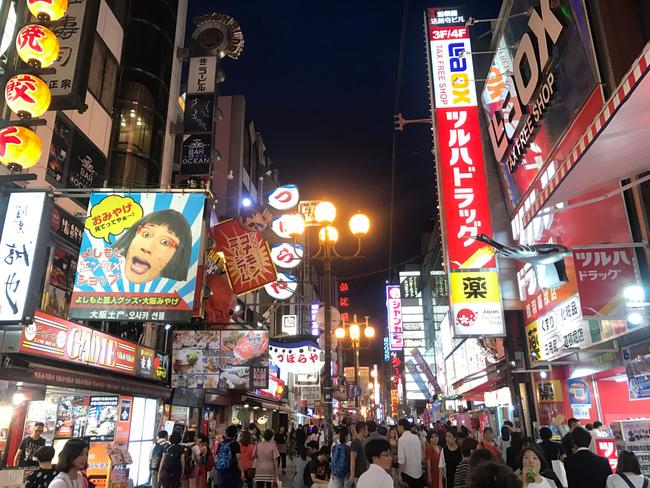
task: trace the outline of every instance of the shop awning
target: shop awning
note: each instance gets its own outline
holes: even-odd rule
[[[648,154],[650,154],[650,77],[646,76],[650,68],[650,43],[648,43],[623,80],[606,103],[600,113],[586,129],[567,158],[562,161],[556,161],[557,169],[543,190],[539,193],[524,216],[524,225],[528,224],[541,209],[585,194],[639,174],[649,169]],[[538,174],[543,175],[551,161],[547,161],[545,166]]]
[[[485,392],[500,389],[506,382],[506,376],[503,368],[505,361],[503,360],[498,363],[491,365],[483,371],[464,378],[453,385],[454,390],[461,394],[464,400],[475,401],[483,401]]]
[[[115,393],[119,394],[154,398],[169,399],[172,390],[167,387],[143,380],[120,378],[114,378],[107,375],[90,374],[84,372],[57,368],[35,363],[29,363],[29,368],[20,367],[0,368],[0,379],[12,381],[19,381],[84,390]]]

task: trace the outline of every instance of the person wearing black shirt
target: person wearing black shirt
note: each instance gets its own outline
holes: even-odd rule
[[[280,456],[282,471],[284,475],[286,470],[287,446],[287,437],[284,426],[280,426],[278,431],[279,432],[275,433],[274,440],[276,444]]]
[[[45,439],[41,437],[44,431],[44,422],[35,422],[31,436],[25,437],[22,441],[19,447],[14,458],[14,466],[21,467],[35,468],[39,466],[39,462],[36,455],[40,448],[44,447],[46,443]]]
[[[50,446],[46,446],[39,449],[36,454],[39,464],[39,468],[30,475],[25,482],[25,488],[47,488],[52,480],[57,476],[58,472],[52,465],[52,460],[56,451]]]
[[[329,447],[323,446],[315,457],[310,461],[305,469],[309,473],[310,483],[307,485],[315,488],[323,488],[328,486],[328,480],[330,476],[329,455]]]
[[[562,446],[558,443],[551,440],[553,434],[549,427],[542,427],[539,432],[540,438],[543,440],[537,445],[542,451],[546,460],[548,465],[552,467],[552,461],[557,460],[561,460],[563,453]]]
[[[567,458],[573,456],[575,446],[572,438],[571,434],[576,427],[580,427],[580,421],[574,418],[570,418],[567,422],[569,429],[569,433],[566,434],[562,440],[561,444],[563,451]]]

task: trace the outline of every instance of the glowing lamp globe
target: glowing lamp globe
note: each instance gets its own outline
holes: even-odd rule
[[[48,85],[38,77],[30,74],[19,74],[9,79],[5,87],[5,99],[9,108],[21,118],[41,117],[48,109],[51,101],[51,94]]]
[[[40,158],[42,151],[42,144],[38,135],[33,131],[24,127],[14,126],[11,126],[0,129],[0,163],[4,164],[10,169],[16,171],[34,166]]]
[[[359,340],[361,332],[359,324],[353,323],[349,325],[349,332],[351,339],[355,340]]]
[[[338,232],[336,228],[332,226],[326,226],[321,228],[319,232],[319,242],[324,243],[335,244],[338,240],[339,236]]]
[[[370,225],[369,218],[363,214],[359,213],[352,216],[349,222],[349,227],[352,234],[356,236],[360,235],[364,235],[368,233]]]
[[[375,330],[373,327],[369,326],[364,328],[364,334],[366,338],[373,338],[375,335]]]
[[[304,233],[305,225],[304,217],[300,214],[287,214],[285,222],[285,229],[291,237],[296,238]]]
[[[337,339],[341,339],[345,338],[345,329],[342,327],[337,327],[335,330],[335,336]]]
[[[326,201],[320,201],[316,206],[314,210],[314,214],[315,218],[318,223],[331,223],[335,220],[336,214],[336,208],[334,204],[330,202]]]
[[[37,68],[44,68],[50,66],[57,58],[59,54],[59,40],[53,31],[41,25],[35,24],[29,24],[21,29],[16,36],[16,47],[19,57],[26,63]]]
[[[27,0],[27,6],[31,14],[35,17],[43,21],[54,21],[58,20],[64,16],[68,7],[68,0]]]

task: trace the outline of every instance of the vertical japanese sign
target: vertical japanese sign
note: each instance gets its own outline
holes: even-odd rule
[[[194,57],[190,59],[188,81],[188,94],[192,94],[213,93],[215,88],[217,69],[217,56],[204,56],[202,57]]]
[[[573,255],[578,288],[580,296],[582,315],[585,318],[612,319],[624,319],[626,315],[625,300],[623,296],[623,290],[628,286],[637,284],[636,271],[636,261],[634,250],[630,248],[602,248],[598,249],[587,249],[574,251]]]
[[[213,227],[210,231],[216,244],[216,249],[224,254],[228,279],[234,293],[238,295],[244,294],[260,288],[267,284],[275,282],[277,278],[276,270],[271,257],[268,244],[262,237],[260,232],[247,231],[236,219],[230,219]]]
[[[190,320],[194,298],[204,204],[204,194],[158,193],[93,193],[90,198],[70,311],[70,318],[100,320],[173,321]]]
[[[49,225],[47,221],[51,215],[50,204],[45,192],[27,192],[23,193],[12,193],[9,199],[0,241],[0,321],[20,321],[25,317],[32,315],[41,295],[42,278],[47,254],[44,250]]]
[[[100,0],[77,0],[69,2],[65,16],[52,25],[51,29],[56,35],[60,44],[59,56],[55,62],[56,73],[41,75],[42,79],[49,85],[52,96],[51,110],[75,109],[81,107],[85,102],[90,66],[95,39]]]
[[[401,303],[400,286],[398,285],[390,285],[386,287],[388,327],[388,334],[391,351],[399,351],[403,350],[404,344]]]
[[[481,281],[479,290],[480,294],[486,293],[486,298],[476,296],[474,288],[462,291],[462,295],[454,296],[452,284],[452,306],[455,336],[487,335],[504,335],[504,326],[496,270],[496,261],[493,251],[474,238],[479,234],[492,235],[485,167],[483,156],[469,31],[459,15],[445,17],[445,21],[441,22],[437,9],[428,9],[426,30],[428,35],[433,101],[438,153],[437,161],[441,190],[441,208],[445,210],[443,217],[451,281],[458,270],[474,270],[481,273],[474,277]],[[457,25],[453,25],[455,17],[459,19]]]

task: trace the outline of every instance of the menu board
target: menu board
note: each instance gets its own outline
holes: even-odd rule
[[[90,438],[91,441],[112,441],[115,435],[118,413],[118,396],[94,396],[90,398],[88,410],[87,424],[85,432],[85,436]]]
[[[88,404],[88,398],[81,396],[64,396],[59,399],[57,410],[57,417],[54,436],[56,439],[65,438],[81,437],[84,432],[87,420]]]

